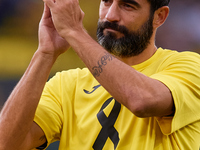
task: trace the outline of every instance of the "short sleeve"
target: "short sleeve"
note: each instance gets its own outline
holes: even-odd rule
[[[44,132],[48,142],[48,146],[51,143],[60,139],[61,130],[62,126],[63,115],[60,94],[61,89],[60,84],[60,73],[57,73],[56,76],[55,76],[46,83],[45,87],[40,100],[36,113],[34,120],[42,129]]]
[[[160,81],[166,85],[170,90],[172,94],[175,106],[175,113],[173,117],[161,117],[157,118],[157,120],[163,133],[166,134],[170,134],[177,130],[178,130],[190,124],[195,122],[200,119],[200,64],[200,58],[198,54],[196,54],[189,52],[185,52],[182,54],[177,58],[167,67],[164,70],[153,75],[151,77]]]

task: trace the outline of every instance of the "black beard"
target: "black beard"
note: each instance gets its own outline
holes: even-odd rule
[[[153,32],[153,24],[152,26],[153,21],[153,17],[150,17],[148,21],[143,24],[141,28],[136,31],[130,31],[124,26],[118,25],[118,24],[114,22],[110,22],[106,21],[107,22],[102,22],[98,21],[98,25],[97,32],[98,43],[104,47],[108,52],[120,57],[127,57],[136,56],[143,52],[147,47],[150,42]],[[112,29],[117,31],[123,34],[124,36],[120,38],[117,39],[116,34],[112,33],[113,32],[108,32],[107,35],[104,35],[103,32],[106,28]]]

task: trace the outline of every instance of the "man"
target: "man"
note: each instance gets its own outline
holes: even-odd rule
[[[107,150],[158,149],[199,149],[200,143],[200,114],[199,110],[200,106],[199,100],[200,96],[200,80],[199,75],[200,59],[199,55],[191,52],[177,53],[179,52],[169,50],[157,49],[155,45],[155,37],[157,28],[164,23],[169,13],[168,0],[156,0],[152,1],[148,0],[101,0],[98,28],[97,34],[99,43],[103,46],[101,46],[92,39],[83,28],[82,22],[84,14],[80,8],[77,0],[45,0],[45,7],[39,30],[39,45],[38,49],[34,55],[30,64],[22,78],[8,99],[1,114],[0,127],[0,150],[10,149],[8,150],[17,149],[24,150],[33,148],[42,149],[57,140],[60,140],[60,149],[91,149],[98,150],[103,149]],[[71,46],[88,68],[65,71],[58,74],[46,83],[51,68],[58,56],[66,51]]]

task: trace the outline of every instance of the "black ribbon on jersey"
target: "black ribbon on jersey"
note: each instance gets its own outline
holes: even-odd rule
[[[93,146],[93,149],[96,150],[102,150],[105,144],[108,137],[110,138],[114,145],[114,148],[115,150],[118,144],[120,139],[119,140],[119,135],[118,131],[114,128],[114,125],[117,119],[121,109],[121,104],[119,103],[115,100],[115,103],[112,110],[111,111],[108,117],[107,117],[103,111],[103,109],[115,98],[111,97],[103,104],[98,114],[97,113],[97,117],[99,121],[102,126],[102,128]]]

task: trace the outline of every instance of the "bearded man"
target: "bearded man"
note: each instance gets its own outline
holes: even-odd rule
[[[99,17],[97,33],[98,43],[91,38],[85,30],[82,23],[84,14],[79,5],[78,0],[44,0],[45,6],[43,15],[39,27],[39,46],[31,61],[30,65],[8,99],[1,113],[0,122],[0,150],[8,149],[13,150],[18,149],[23,150],[34,149],[45,149],[50,143],[59,140],[60,142],[59,150],[77,150],[81,149],[88,150],[136,150],[140,149],[144,150],[195,149],[199,149],[200,143],[200,68],[200,55],[190,52],[179,52],[156,47],[155,42],[156,31],[165,21],[169,13],[169,0],[101,0],[99,12]],[[46,83],[50,71],[58,56],[66,51],[71,46],[88,68],[68,70],[58,73]]]

